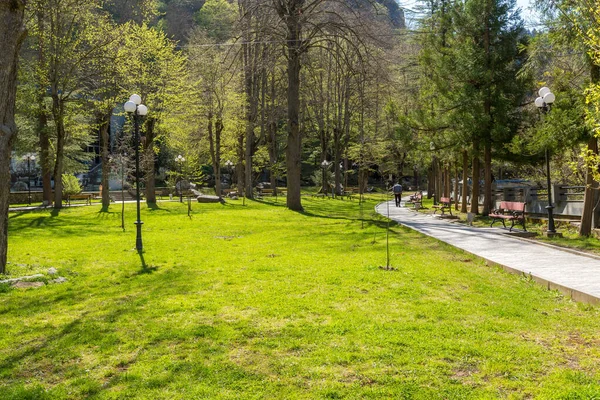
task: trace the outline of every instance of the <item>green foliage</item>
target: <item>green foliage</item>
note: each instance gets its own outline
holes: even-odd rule
[[[81,192],[82,188],[80,184],[78,179],[73,175],[67,174],[62,174],[63,184],[63,196],[73,195]]]
[[[520,15],[514,9],[514,2],[502,0],[473,0],[448,4],[435,2],[433,14],[421,23],[428,33],[421,38],[423,46],[421,57],[423,89],[420,93],[423,104],[418,117],[426,131],[425,144],[434,138],[437,148],[451,147],[458,151],[477,142],[490,144],[497,158],[507,157],[506,145],[517,132],[522,114],[518,110],[531,86],[529,75],[520,72],[528,55],[524,50],[527,38]]]
[[[207,36],[219,42],[223,42],[231,38],[237,19],[237,11],[235,5],[225,0],[207,0],[199,11],[196,13],[195,18],[198,27],[206,31]]]
[[[130,21],[134,21],[139,24],[144,22],[148,23],[153,21],[161,14],[160,9],[162,2],[158,0],[106,0],[102,5],[104,9],[108,11],[116,22],[123,23]]]

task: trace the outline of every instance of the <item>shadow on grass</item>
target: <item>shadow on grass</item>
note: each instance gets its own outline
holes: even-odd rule
[[[158,266],[148,266],[146,262],[143,254],[143,250],[137,250],[138,255],[140,259],[141,265],[141,270],[134,274],[136,275],[151,274],[156,271],[158,270]]]
[[[37,234],[48,235],[53,235],[58,237],[77,236],[87,236],[100,234],[105,232],[105,227],[94,220],[89,220],[81,219],[77,220],[76,225],[71,219],[59,218],[54,218],[59,214],[53,210],[49,215],[40,215],[29,218],[28,217],[13,219],[9,225],[10,230],[15,232],[30,229],[41,229]]]
[[[261,204],[263,204],[278,207],[286,207],[286,203],[285,200],[283,201],[275,201],[275,197],[273,197],[273,201],[269,201],[263,198],[263,199],[256,198],[254,199],[246,199],[249,201]],[[281,198],[284,199],[285,199],[286,198]]]
[[[147,203],[147,208],[152,211],[164,211],[170,213],[171,213],[171,210],[164,208],[160,207],[157,203]]]
[[[388,220],[373,211],[375,203],[363,201],[361,210],[361,203],[350,200],[344,200],[342,197],[334,199],[328,198],[327,199],[317,198],[303,199],[304,210],[296,212],[301,215],[313,218],[340,220],[346,220],[350,222],[362,222],[365,227],[374,226],[381,228],[387,228]],[[277,207],[286,207],[285,201],[280,202],[276,202],[270,199],[257,199],[251,200],[257,203]],[[341,211],[339,206],[342,201],[348,205],[352,205],[352,208]]]
[[[15,351],[12,355],[4,359],[0,364],[0,371],[4,371],[14,369],[16,364],[27,358],[35,355],[46,348],[50,344],[67,336],[74,332],[81,324],[87,312],[85,312],[74,320],[67,324],[57,333],[44,337],[41,341],[28,346],[23,346],[19,351]]]
[[[119,217],[121,216],[121,212],[111,211],[102,209],[96,213],[96,218],[101,219],[110,219],[114,218]]]
[[[28,209],[27,211],[23,211],[13,212],[10,213],[8,218],[9,220],[17,218],[31,213],[35,211],[33,210],[29,211]]]

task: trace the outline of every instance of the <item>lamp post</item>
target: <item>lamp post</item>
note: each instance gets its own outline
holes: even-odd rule
[[[326,180],[326,170],[329,166],[330,164],[327,160],[323,160],[321,164],[322,170],[322,192],[326,195],[327,195]]]
[[[27,160],[28,176],[28,204],[31,205],[31,167],[30,163],[31,161],[35,161],[36,158],[34,154],[28,153],[30,154],[25,155],[23,158]]]
[[[139,125],[140,117],[147,115],[148,111],[147,107],[141,103],[141,97],[134,93],[124,105],[124,108],[126,112],[133,116],[134,124],[134,136],[135,156],[136,178],[136,195],[137,209],[136,234],[136,249],[139,253],[143,250],[141,226],[144,223],[141,221],[140,210],[140,193],[139,170],[139,148],[140,144]]]
[[[553,236],[557,235],[553,216],[553,210],[551,186],[550,167],[549,150],[547,145],[545,151],[546,168],[547,182],[548,204],[546,208],[548,215],[548,228],[546,234],[548,236]],[[555,100],[555,96],[548,87],[543,87],[538,91],[539,97],[535,99],[535,104],[543,115],[550,111],[551,107]]]
[[[178,188],[180,196],[180,201],[182,204],[183,200],[183,192],[182,188],[183,184],[182,180],[183,176],[183,163],[185,162],[185,158],[181,155],[178,155],[175,159],[176,162],[179,166],[180,173],[179,180],[179,188]]]
[[[230,177],[230,185],[233,186],[233,182],[232,169],[233,163],[231,160],[227,160],[225,163],[225,164],[228,169],[228,170]]]

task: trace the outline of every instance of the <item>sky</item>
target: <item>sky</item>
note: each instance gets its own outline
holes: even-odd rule
[[[532,29],[536,27],[539,21],[539,17],[538,17],[536,12],[531,9],[531,0],[517,0],[517,5],[521,10],[521,15],[524,21],[527,28]],[[397,0],[401,7],[405,7],[409,9],[414,9],[414,7],[417,2],[416,0]],[[406,14],[407,19],[410,18],[410,15]]]

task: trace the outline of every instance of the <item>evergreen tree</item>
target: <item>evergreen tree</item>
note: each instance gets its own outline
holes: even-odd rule
[[[450,38],[449,62],[445,64],[446,72],[450,86],[443,93],[449,101],[448,107],[451,111],[453,126],[470,140],[473,154],[473,191],[471,212],[479,213],[477,190],[479,186],[479,158],[483,149],[484,169],[484,192],[483,215],[488,214],[492,206],[492,176],[491,169],[493,156],[500,156],[517,131],[520,120],[519,107],[526,95],[530,85],[527,81],[527,76],[519,74],[526,59],[526,54],[523,49],[527,39],[519,13],[515,8],[515,0],[467,0],[457,4],[453,11],[453,25],[454,35]]]

